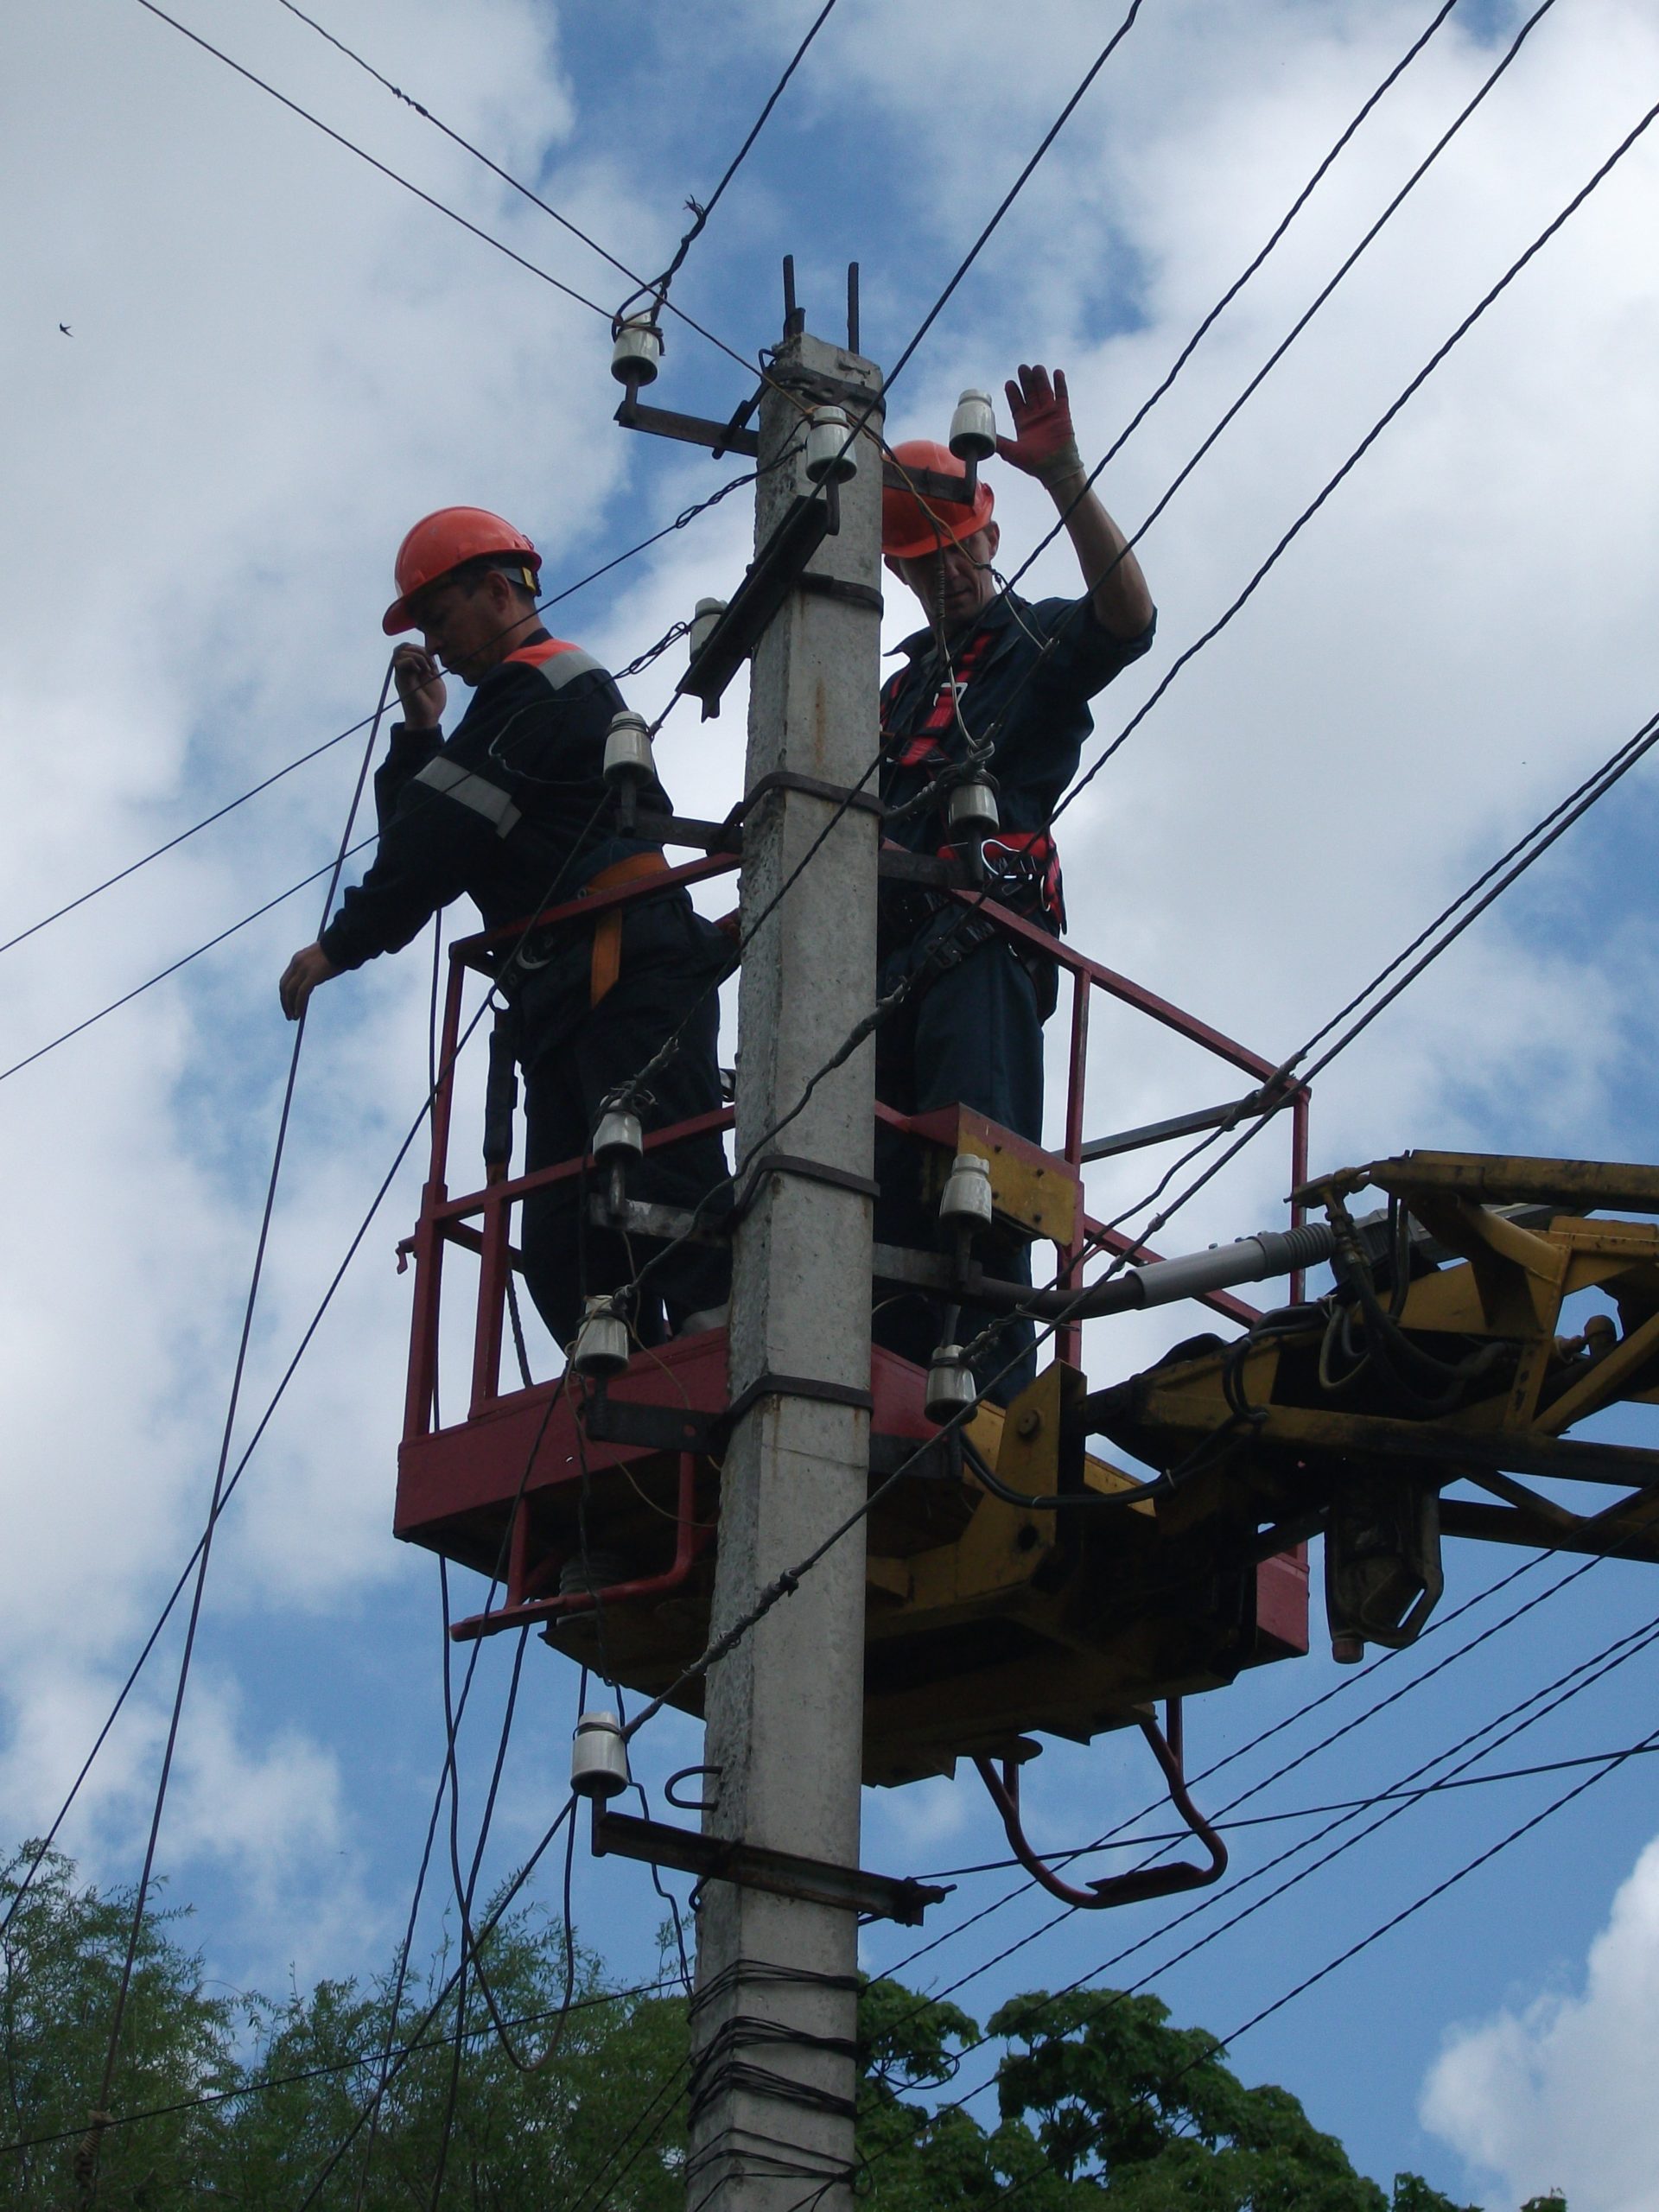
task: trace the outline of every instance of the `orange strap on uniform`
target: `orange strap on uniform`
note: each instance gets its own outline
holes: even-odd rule
[[[619,906],[601,915],[594,924],[590,972],[590,1007],[596,1007],[614,986],[620,976],[624,908]],[[660,852],[652,850],[633,855],[601,871],[583,888],[581,897],[611,889],[651,876],[667,873],[667,865]]]

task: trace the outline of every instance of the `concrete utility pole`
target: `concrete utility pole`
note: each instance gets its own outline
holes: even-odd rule
[[[734,1402],[764,1377],[780,1379],[741,1420],[724,1461],[713,1630],[722,1634],[774,1577],[798,1561],[866,1498],[869,1461],[871,1199],[858,1188],[788,1171],[766,1175],[735,1239],[730,1378]],[[712,1880],[704,1891],[699,1928],[688,2202],[708,2212],[785,2212],[808,2198],[817,2212],[846,2212],[852,2202],[855,1913]],[[706,1707],[711,1834],[856,1867],[859,1858],[866,1548],[861,1523],[710,1673]],[[742,969],[736,1137],[741,1160],[869,1008],[874,984],[878,824],[868,810],[847,811],[760,935]],[[880,620],[876,603],[807,588],[793,590],[753,655],[746,788],[778,773],[845,788],[867,769],[876,734]],[[874,1046],[868,1044],[823,1084],[770,1151],[866,1180],[873,1166]],[[834,813],[834,799],[775,785],[747,818],[741,908],[746,922],[770,898]],[[874,593],[880,586],[880,454],[859,438],[857,475],[840,486],[840,530],[813,555],[810,571]],[[804,429],[800,409],[774,388],[760,410],[756,548],[808,484],[800,460],[770,467]],[[828,378],[874,395],[880,373],[855,353],[796,331],[776,355],[775,378]]]

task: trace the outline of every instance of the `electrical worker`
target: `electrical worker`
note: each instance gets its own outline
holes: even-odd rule
[[[979,484],[971,505],[921,499],[912,488],[887,488],[882,496],[885,566],[917,594],[928,624],[899,646],[907,661],[881,690],[882,797],[890,816],[887,835],[915,852],[952,854],[944,811],[957,771],[977,761],[996,787],[1000,830],[982,845],[989,895],[1058,937],[1065,926],[1059,864],[1048,823],[1094,725],[1088,702],[1152,644],[1156,613],[1139,563],[1089,483],[1074,432],[1064,373],[1034,365],[1005,386],[1014,435],[995,441],[1001,458],[1044,485],[1056,505],[1083,570],[1084,596],[1028,603],[997,586],[991,566],[1000,541],[991,488]],[[877,1033],[877,1096],[907,1115],[961,1103],[1037,1143],[1043,1138],[1043,1023],[1056,1004],[1057,965],[944,893],[885,886],[878,923],[879,995],[912,986]],[[919,1144],[879,1128],[877,1238],[911,1247],[941,1249],[936,1200],[923,1198]],[[877,1341],[925,1365],[941,1338],[938,1302],[906,1293],[880,1302],[873,1327]],[[1024,1319],[1004,1326],[975,1371],[993,1398],[1007,1403],[1034,1375],[1033,1328]],[[1029,1245],[998,1233],[978,1254],[987,1274],[1028,1283]],[[965,467],[945,446],[917,440],[894,449],[898,465],[965,479]],[[969,1308],[952,1331],[966,1343],[991,1317]]]
[[[465,892],[490,930],[526,920],[552,906],[666,872],[660,849],[618,831],[616,799],[601,776],[607,729],[624,702],[611,676],[589,653],[547,632],[535,606],[540,555],[521,530],[481,508],[448,507],[423,518],[406,535],[395,562],[397,596],[383,618],[387,636],[419,628],[424,645],[401,644],[392,656],[403,715],[374,782],[380,837],[376,859],[316,941],[295,954],[280,982],[283,1011],[296,1020],[319,983],[409,944],[437,910]],[[508,1002],[514,1050],[525,1075],[525,1173],[585,1154],[608,1095],[628,1083],[682,1021],[682,1042],[634,1103],[646,1130],[715,1111],[721,1103],[713,979],[725,966],[725,941],[675,885],[586,924],[555,924],[505,945],[497,986]],[[622,1287],[660,1246],[582,1222],[586,1179],[575,1175],[544,1187],[524,1200],[522,1245],[528,1287],[555,1340],[568,1346],[580,1320],[583,1296]],[[686,1241],[664,1252],[629,1317],[642,1343],[720,1323],[728,1294],[729,1262],[724,1249]],[[721,1137],[712,1133],[648,1154],[630,1180],[632,1196],[686,1209],[729,1185]],[[475,694],[450,738],[441,730],[447,697],[442,667]],[[642,794],[647,808],[671,810],[655,782]]]

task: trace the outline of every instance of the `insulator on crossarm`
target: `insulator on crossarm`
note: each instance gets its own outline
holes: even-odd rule
[[[655,779],[655,763],[648,727],[643,717],[635,711],[624,709],[613,715],[607,732],[601,772],[607,784],[617,787],[632,781],[641,783]]]
[[[630,1354],[627,1326],[610,1297],[598,1294],[588,1299],[571,1354],[571,1365],[577,1373],[594,1381],[613,1376],[626,1369]]]
[[[941,1426],[976,1404],[979,1393],[973,1372],[963,1360],[960,1345],[948,1344],[937,1348],[927,1376],[925,1402],[925,1417]]]
[[[952,417],[948,442],[950,453],[958,459],[976,465],[992,456],[996,451],[996,434],[994,408],[988,393],[976,390],[963,391]]]
[[[617,1162],[628,1163],[643,1159],[643,1136],[640,1121],[636,1114],[624,1106],[607,1105],[601,1114],[594,1135],[591,1153],[598,1164],[607,1166]]]
[[[950,792],[946,808],[947,830],[952,842],[976,842],[995,834],[1001,824],[995,785],[988,778],[975,777],[957,785]]]
[[[603,1802],[624,1793],[632,1787],[626,1745],[616,1714],[605,1709],[584,1713],[579,1719],[574,1737],[571,1769],[571,1787],[574,1796]]]
[[[945,1228],[967,1230],[971,1236],[990,1229],[993,1221],[994,1202],[989,1161],[980,1154],[958,1154],[953,1161],[940,1203],[940,1222]]]
[[[614,378],[632,391],[654,381],[658,376],[664,349],[663,337],[648,314],[639,314],[624,320],[615,334],[611,367]]]
[[[857,462],[853,448],[853,429],[845,410],[839,406],[827,405],[814,409],[808,430],[805,461],[806,474],[814,483],[848,481],[857,474]]]
[[[702,651],[727,608],[728,601],[715,597],[703,597],[697,600],[690,630],[690,651],[693,659]]]
[[[625,833],[632,831],[640,795],[655,779],[655,764],[649,729],[643,717],[632,710],[623,709],[613,716],[607,733],[602,766],[603,779],[618,797],[621,826]]]

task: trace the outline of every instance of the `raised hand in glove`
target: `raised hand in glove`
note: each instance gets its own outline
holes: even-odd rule
[[[1011,379],[1004,385],[1015,436],[997,439],[997,451],[1003,460],[1047,485],[1081,475],[1084,468],[1073,428],[1065,373],[1058,369],[1051,380],[1048,370],[1040,364],[1020,366],[1018,383]]]

